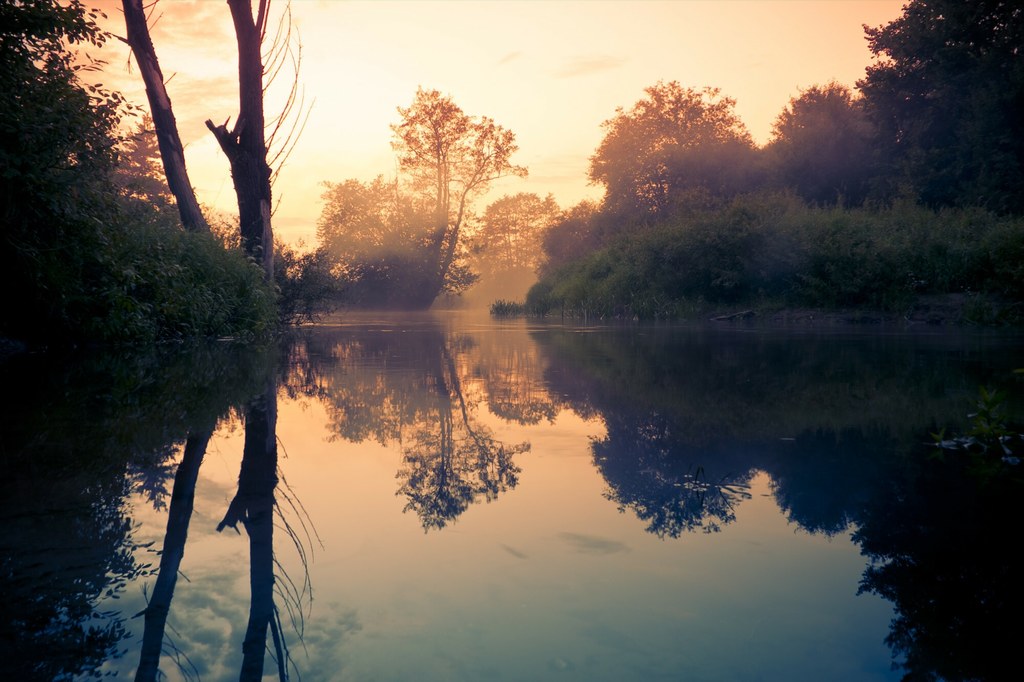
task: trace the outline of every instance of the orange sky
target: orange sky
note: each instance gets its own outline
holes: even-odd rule
[[[871,60],[861,25],[878,26],[899,17],[904,0],[667,0],[663,1],[561,0],[292,0],[292,14],[304,50],[300,77],[311,111],[306,129],[273,190],[280,201],[274,220],[275,232],[283,241],[314,243],[322,182],[395,174],[389,125],[397,121],[396,107],[410,105],[418,85],[450,95],[469,115],[486,115],[515,133],[520,149],[512,161],[529,168],[529,178],[501,180],[477,207],[479,211],[502,194],[519,192],[552,193],[563,208],[600,195],[600,188],[587,185],[588,159],[602,138],[601,122],[640,99],[646,86],[673,79],[688,87],[714,86],[737,101],[736,110],[759,144],[768,141],[773,120],[799,89],[833,80],[853,86]],[[237,113],[236,50],[228,8],[223,0],[159,0],[153,37],[186,148],[186,160],[201,204],[232,212],[235,198],[226,161],[203,122],[208,117],[219,123]],[[101,80],[142,105],[146,100],[137,69],[126,70],[127,49],[114,40],[101,56],[109,62]],[[125,33],[119,0],[94,0],[108,15],[107,26],[116,34]],[[274,100],[267,103],[268,117],[276,111]]]

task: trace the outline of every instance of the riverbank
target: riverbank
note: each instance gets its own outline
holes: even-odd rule
[[[958,293],[923,295],[917,297],[901,311],[860,308],[788,307],[765,306],[733,309],[705,308],[697,309],[680,319],[694,321],[700,320],[723,324],[745,324],[756,323],[774,326],[813,326],[890,325],[948,327],[1024,327],[1024,303],[975,294]],[[500,318],[530,317],[524,304],[497,300],[490,308],[491,316]],[[588,316],[589,319],[609,320]],[[579,317],[568,313],[565,317]]]
[[[1024,303],[997,300],[993,298],[961,293],[955,294],[919,296],[904,311],[888,311],[857,308],[841,309],[816,308],[750,309],[736,311],[712,312],[705,317],[708,321],[720,323],[750,322],[754,321],[776,325],[816,325],[827,326],[877,324],[899,324],[911,326],[962,327],[1015,327],[1024,325]]]

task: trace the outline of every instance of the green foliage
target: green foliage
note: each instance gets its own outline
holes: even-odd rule
[[[113,229],[107,233],[109,250],[99,255],[107,267],[97,273],[97,281],[90,282],[82,307],[74,312],[85,338],[116,342],[145,342],[203,336],[257,336],[271,332],[275,328],[276,312],[273,290],[263,281],[262,270],[238,251],[227,251],[210,235],[187,233],[182,230],[132,224]]]
[[[699,189],[716,196],[731,196],[751,188],[750,172],[756,170],[754,145],[748,132],[734,112],[735,101],[714,88],[695,90],[674,82],[661,82],[645,89],[646,96],[627,111],[619,107],[614,117],[604,122],[605,136],[591,159],[589,178],[606,187],[605,207],[617,214],[637,216],[642,219],[662,217],[673,210],[681,191]]]
[[[948,451],[960,451],[1005,464],[1016,465],[1020,463],[1020,454],[1024,449],[1024,434],[1010,425],[1007,407],[1007,395],[1005,391],[988,389],[981,386],[976,404],[976,412],[969,414],[970,427],[964,436],[952,437],[946,435],[946,428],[931,434],[940,453]]]
[[[959,0],[913,0],[904,6],[902,16],[885,26],[866,29],[869,46],[877,58],[858,85],[864,95],[867,110],[881,133],[881,149],[890,161],[893,182],[908,185],[919,199],[931,206],[980,205],[998,212],[1024,212],[1024,117],[1020,116],[1024,92],[1024,64],[1020,55],[1024,39],[1024,13],[1016,3],[994,0],[963,2]]]
[[[935,211],[907,204],[883,210],[814,209],[787,195],[755,195],[737,198],[724,209],[699,212],[636,233],[548,273],[527,295],[526,307],[544,313],[558,309],[566,313],[592,316],[655,319],[687,317],[703,309],[781,305],[904,310],[916,295],[981,292],[1019,301],[1019,273],[1024,264],[1024,221],[992,215],[976,209]]]
[[[500,299],[491,304],[489,310],[491,316],[496,317],[518,317],[524,315],[526,311],[525,305],[517,302]]]
[[[0,322],[0,335],[41,343],[84,342],[147,342],[196,336],[249,336],[270,331],[275,323],[274,294],[257,270],[237,252],[226,251],[211,237],[184,234],[172,212],[151,203],[153,173],[144,148],[128,149],[123,163],[117,167],[117,123],[125,108],[119,95],[81,83],[76,75],[87,58],[71,53],[69,45],[101,45],[105,37],[95,25],[96,14],[75,0],[67,3],[30,2],[0,4],[0,242],[8,260],[0,271],[0,288],[9,293]]]
[[[277,243],[275,258],[275,282],[278,292],[277,305],[279,317],[283,323],[291,325],[316,321],[331,310],[344,295],[343,282],[331,273],[331,261],[326,250],[322,247],[313,251],[302,253],[286,245]]]

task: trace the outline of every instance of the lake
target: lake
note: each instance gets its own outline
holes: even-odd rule
[[[966,433],[981,387],[1004,389],[1010,413],[1021,414],[1022,337],[1014,334],[854,327],[768,329],[735,325],[591,326],[495,320],[467,312],[414,315],[353,314],[295,332],[275,345],[215,343],[152,350],[16,356],[0,363],[5,405],[0,438],[0,555],[6,616],[0,619],[0,651],[10,680],[76,679],[108,675],[131,679],[460,680],[803,680],[994,679],[1016,653],[1021,597],[1022,562],[1015,554],[1023,501],[1019,469],[932,447],[931,432]]]

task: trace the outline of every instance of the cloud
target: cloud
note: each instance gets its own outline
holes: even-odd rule
[[[571,78],[589,75],[619,68],[627,62],[625,58],[602,55],[592,55],[576,57],[555,70],[554,75],[560,78]]]
[[[515,61],[521,58],[525,54],[520,51],[514,51],[508,53],[503,56],[497,61],[496,65],[504,65],[511,62]]]
[[[629,551],[628,546],[618,541],[585,534],[567,532],[559,533],[559,538],[575,549],[575,551],[588,554],[612,554]]]

